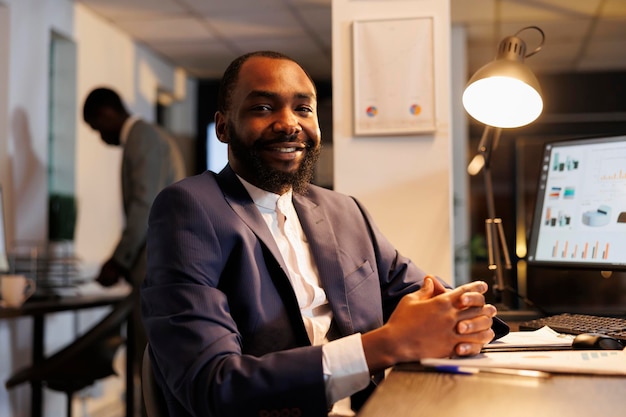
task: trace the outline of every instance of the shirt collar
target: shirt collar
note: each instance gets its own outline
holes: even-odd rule
[[[237,176],[248,192],[251,197],[253,201],[258,207],[268,210],[275,211],[278,199],[282,197],[284,199],[286,198],[291,204],[293,192],[292,189],[281,195],[270,192],[257,187],[246,181],[238,175]]]
[[[141,119],[137,116],[129,116],[125,121],[120,132],[120,145],[124,146],[126,143],[128,139],[129,132],[136,122],[140,120]]]

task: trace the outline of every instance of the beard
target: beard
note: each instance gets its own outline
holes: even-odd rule
[[[313,142],[309,141],[304,152],[304,156],[298,168],[295,172],[285,172],[274,168],[265,163],[259,151],[263,144],[262,140],[256,140],[252,146],[247,146],[236,132],[233,125],[229,124],[228,128],[229,142],[230,147],[233,154],[241,163],[247,167],[249,171],[254,177],[259,188],[270,191],[280,190],[290,186],[297,194],[306,194],[309,185],[313,177],[315,166],[319,158],[321,151],[321,145],[317,145]],[[285,135],[278,136],[271,141],[277,143],[292,141],[296,138],[292,136]]]

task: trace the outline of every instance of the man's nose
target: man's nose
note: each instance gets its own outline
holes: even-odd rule
[[[293,112],[288,110],[285,110],[278,113],[275,121],[273,125],[273,130],[277,133],[283,133],[287,135],[291,135],[299,133],[302,131],[302,127],[300,124],[299,118]]]

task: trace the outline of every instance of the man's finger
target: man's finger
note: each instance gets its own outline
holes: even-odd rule
[[[438,280],[438,279],[431,275],[426,276],[432,279],[434,286],[433,294],[434,296],[448,292],[448,288],[445,287],[442,282]]]
[[[430,298],[433,296],[434,286],[434,280],[432,276],[427,275],[424,279],[422,287],[414,294],[421,300],[425,300]]]
[[[492,322],[492,317],[487,315],[480,315],[469,319],[463,320],[457,323],[457,333],[462,335],[467,334],[481,332],[491,328]]]

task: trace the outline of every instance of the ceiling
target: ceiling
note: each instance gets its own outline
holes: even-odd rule
[[[84,5],[177,66],[183,67],[193,76],[201,78],[219,78],[230,61],[245,52],[262,49],[278,50],[296,59],[317,79],[331,79],[331,0],[73,0]],[[540,52],[525,61],[535,72],[626,71],[626,0],[451,0],[451,22],[467,27],[469,72],[473,73],[478,68],[493,59],[498,43],[504,36],[513,35],[525,26],[534,25],[539,27],[545,32],[545,43]],[[530,52],[541,42],[539,32],[531,30],[520,33]]]

